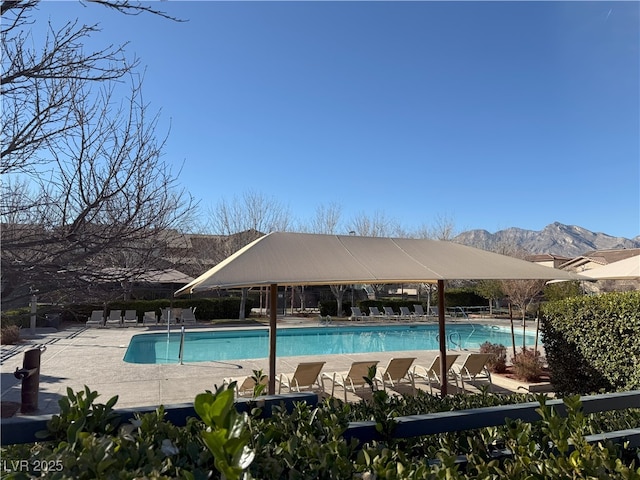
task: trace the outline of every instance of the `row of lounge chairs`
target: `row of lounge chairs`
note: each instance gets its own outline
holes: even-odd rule
[[[375,360],[355,361],[347,372],[322,372],[325,361],[299,363],[293,374],[280,374],[276,379],[278,386],[278,393],[297,392],[305,390],[329,393],[325,381],[329,382],[331,396],[335,396],[337,387],[343,391],[344,400],[346,403],[348,392],[355,393],[368,387],[364,377],[368,377],[370,367],[377,366],[379,362]],[[433,385],[439,386],[442,378],[438,354],[429,364],[414,364],[416,357],[392,358],[384,370],[378,370],[373,381],[378,388],[395,390],[399,387],[408,386],[411,392],[415,394],[416,382],[423,380],[428,386],[430,394],[433,394]],[[459,354],[446,354],[447,380],[454,381],[457,389],[460,381],[462,390],[465,391],[465,383],[483,380],[492,385],[491,375],[486,365],[492,354],[470,353],[458,363]],[[247,377],[241,380],[225,379],[226,384],[236,380],[236,393],[240,396],[253,394],[256,383],[255,377]],[[266,386],[269,378],[264,375],[259,382]]]
[[[179,309],[176,308],[172,309],[162,309],[159,318],[155,311],[145,312],[141,323],[138,320],[137,310],[125,310],[124,313],[120,310],[111,310],[106,317],[104,310],[94,310],[86,323],[86,327],[115,327],[144,326],[167,325],[168,322],[174,325],[196,325],[195,308],[187,308]]]
[[[414,304],[414,310],[412,313],[407,306],[403,306],[399,307],[400,313],[396,313],[391,306],[387,306],[383,307],[384,312],[381,312],[377,306],[370,306],[368,315],[362,312],[362,310],[358,307],[351,307],[352,313],[350,317],[351,320],[364,320],[368,319],[377,320],[426,320],[428,317],[421,304]]]

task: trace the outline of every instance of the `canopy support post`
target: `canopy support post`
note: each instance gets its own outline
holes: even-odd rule
[[[270,284],[270,311],[269,334],[269,365],[268,388],[268,393],[271,395],[275,394],[276,372],[276,339],[277,317],[277,284]]]
[[[447,388],[448,372],[446,366],[446,356],[447,352],[446,347],[445,318],[445,303],[444,284],[444,280],[437,280],[438,294],[438,312],[439,334],[439,338],[440,356],[439,360],[440,366],[440,377],[441,383],[440,388],[442,397],[447,396]]]

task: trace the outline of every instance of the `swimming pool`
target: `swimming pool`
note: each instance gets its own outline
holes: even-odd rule
[[[297,328],[277,329],[277,353],[278,357],[309,355],[322,355],[417,350],[439,350],[438,324],[427,325],[353,326]],[[186,332],[183,362],[193,362],[263,358],[268,356],[269,337],[267,329],[239,330]],[[180,332],[172,332],[168,337],[167,333],[138,334],[133,336],[123,360],[130,363],[154,364],[179,363]],[[472,324],[453,324],[446,327],[448,350],[477,348],[486,341],[511,346],[511,333],[509,328]],[[536,335],[532,332],[525,337],[525,345],[534,345]],[[522,330],[516,336],[516,345],[523,345]]]

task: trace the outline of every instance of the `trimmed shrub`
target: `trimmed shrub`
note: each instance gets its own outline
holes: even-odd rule
[[[608,293],[596,296],[575,297],[542,305],[543,318],[541,323],[542,337],[551,376],[551,380],[557,392],[561,394],[632,390],[640,388],[640,370],[637,366],[640,362],[640,291]]]
[[[337,309],[337,300],[325,300],[319,302],[318,305],[320,311],[320,315],[327,316],[327,315],[336,317],[339,316]],[[351,312],[351,303],[348,301],[342,301],[342,308],[345,313],[345,315],[349,316]]]
[[[480,353],[489,353],[494,356],[487,362],[487,367],[491,373],[503,373],[507,370],[506,362],[507,356],[506,347],[501,344],[493,344],[489,342],[484,342],[480,347]]]

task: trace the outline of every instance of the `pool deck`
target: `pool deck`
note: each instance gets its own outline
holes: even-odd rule
[[[15,370],[22,367],[23,352],[33,347],[46,346],[41,358],[40,389],[37,415],[58,413],[58,400],[66,394],[67,387],[77,392],[86,386],[100,394],[98,401],[104,403],[114,395],[120,396],[115,408],[123,408],[191,403],[197,394],[214,388],[229,377],[241,379],[252,374],[253,369],[268,371],[268,358],[183,364],[133,364],[122,361],[132,335],[150,331],[165,332],[167,327],[91,328],[72,326],[61,330],[37,328],[35,336],[26,335],[19,345],[2,345],[0,361],[1,383],[1,402],[21,402],[21,381],[14,377]],[[415,364],[429,364],[438,351],[411,351],[288,357],[277,358],[277,373],[292,373],[299,362],[325,360],[324,372],[345,372],[354,360],[379,360],[379,368],[384,368],[390,359],[396,357],[417,357]],[[278,319],[278,326],[318,326],[317,318],[284,317]],[[509,321],[473,319],[447,318],[447,324],[473,322],[509,326]],[[495,391],[505,391],[518,389],[498,386],[494,379]],[[211,325],[198,325],[187,329],[212,329]],[[536,328],[533,322],[528,322],[528,329]],[[345,321],[338,324],[352,324]],[[234,328],[228,326],[215,328]]]

